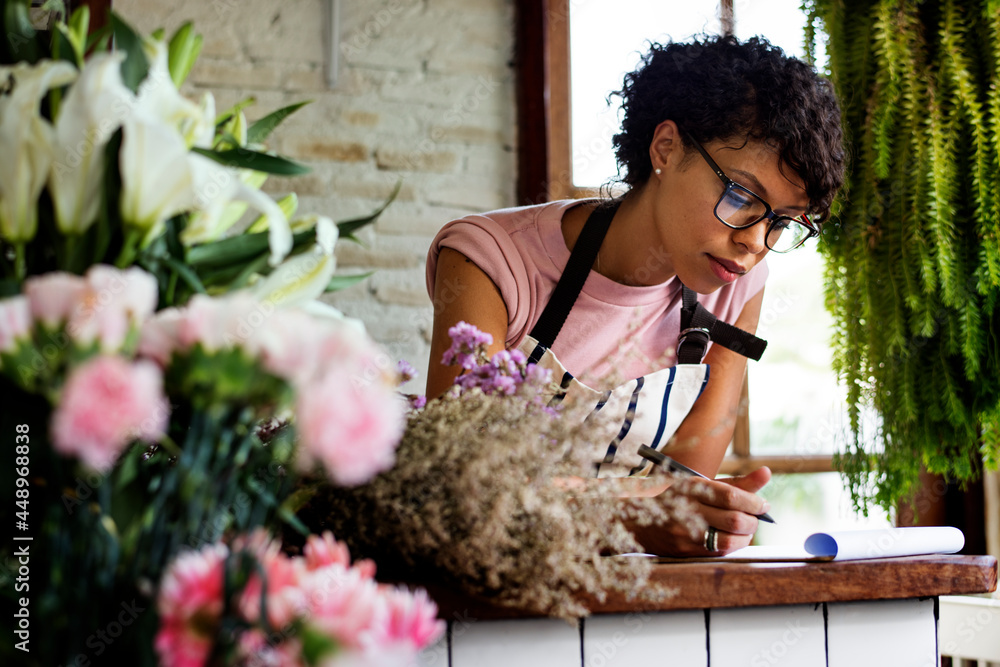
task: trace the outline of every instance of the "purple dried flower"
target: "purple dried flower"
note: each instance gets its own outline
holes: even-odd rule
[[[464,370],[455,380],[455,384],[465,391],[478,387],[484,394],[515,395],[525,384],[536,390],[546,387],[551,382],[551,371],[539,367],[535,364],[528,364],[526,355],[519,350],[500,350],[490,358],[486,359],[486,347],[492,343],[492,336],[465,322],[460,322],[448,330],[453,344],[443,356],[442,364],[459,364]],[[543,400],[539,395],[532,399],[536,402]]]
[[[422,395],[408,395],[407,397],[409,404],[410,409],[421,409],[425,407],[427,402],[426,396]]]
[[[541,367],[536,364],[528,364],[525,370],[525,382],[540,387],[547,385],[551,382],[552,374],[552,370]]]
[[[417,369],[405,359],[400,359],[396,364],[396,371],[399,375],[399,384],[402,384],[416,378],[419,373],[417,373]]]
[[[400,359],[397,364],[397,372],[400,378],[400,385],[418,377],[418,372],[408,361]]]
[[[449,335],[452,340],[452,346],[443,354],[442,365],[458,365],[466,369],[471,369],[476,366],[478,357],[485,357],[486,348],[494,342],[491,334],[481,331],[473,325],[461,321],[449,329]]]

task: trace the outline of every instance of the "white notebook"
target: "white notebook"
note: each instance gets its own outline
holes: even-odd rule
[[[857,560],[931,554],[952,554],[961,550],[964,545],[964,536],[960,529],[952,527],[904,527],[895,528],[821,532],[808,535],[802,544],[749,546],[720,557],[664,558],[659,560],[674,562],[689,562],[697,560],[717,560],[743,562],[788,562]],[[626,554],[636,556],[657,556],[650,554]]]
[[[720,558],[732,560],[777,561],[799,561],[816,560],[831,561],[854,560],[928,554],[951,554],[960,551],[964,545],[964,535],[957,527],[909,527],[822,532],[809,535],[802,545],[768,545],[744,547]]]

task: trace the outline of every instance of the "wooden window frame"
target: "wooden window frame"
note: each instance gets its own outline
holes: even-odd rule
[[[518,144],[518,204],[526,205],[562,199],[572,199],[597,196],[597,189],[576,187],[573,182],[572,168],[569,0],[515,0],[515,65],[517,74]],[[724,459],[720,471],[724,474],[743,474],[766,464],[775,473],[805,473],[834,472],[833,457],[829,455],[754,456],[750,450],[748,381],[745,373],[730,453]],[[734,28],[733,0],[720,0],[720,17],[724,32],[732,34]]]

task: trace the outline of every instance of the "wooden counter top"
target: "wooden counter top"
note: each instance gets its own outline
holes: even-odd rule
[[[657,564],[650,579],[677,589],[677,594],[661,601],[629,600],[622,593],[611,592],[604,602],[592,601],[588,606],[593,614],[627,612],[806,604],[826,602],[916,598],[950,595],[991,592],[997,588],[997,560],[990,556],[929,555],[853,561],[796,563],[750,563],[721,561]],[[454,614],[479,619],[492,619],[526,617],[524,613],[491,605],[486,601],[462,597],[440,586],[423,584],[440,607],[440,618],[455,618]]]

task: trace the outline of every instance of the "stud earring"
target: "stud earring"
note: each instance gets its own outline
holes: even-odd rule
[[[662,169],[660,168],[656,168],[654,171],[656,175],[661,175],[662,173]]]

